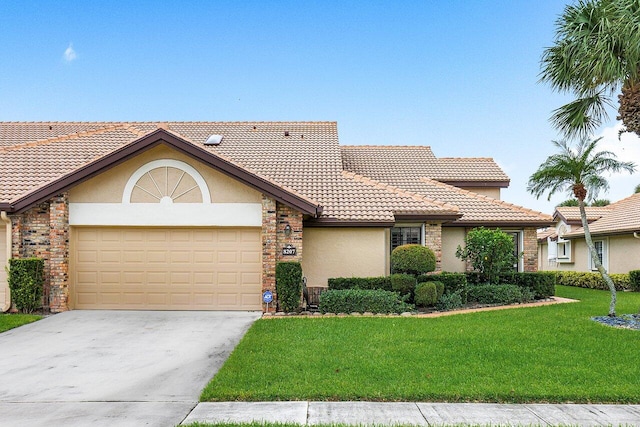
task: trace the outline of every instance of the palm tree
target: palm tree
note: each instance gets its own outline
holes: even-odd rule
[[[593,140],[583,139],[574,148],[565,141],[553,141],[554,145],[560,149],[560,153],[549,156],[529,179],[527,190],[538,198],[547,191],[549,200],[557,191],[567,191],[573,194],[578,201],[585,238],[588,247],[594,264],[607,284],[611,292],[611,302],[609,310],[609,316],[615,317],[616,291],[614,284],[599,259],[592,240],[585,209],[585,198],[595,199],[600,191],[609,189],[609,184],[602,174],[607,173],[625,171],[634,173],[636,165],[632,162],[622,162],[617,160],[614,153],[607,151],[595,152],[596,147],[601,138]]]
[[[549,84],[555,91],[575,94],[575,100],[555,110],[551,118],[552,124],[568,138],[585,138],[596,130],[607,117],[606,106],[613,106],[612,98],[618,93],[619,115],[617,119],[622,121],[627,131],[640,135],[640,2],[636,0],[580,0],[574,5],[566,6],[563,13],[557,21],[554,45],[545,50],[542,57],[540,81]]]

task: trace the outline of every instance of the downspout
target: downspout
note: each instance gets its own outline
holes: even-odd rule
[[[7,215],[6,211],[0,211],[0,219],[5,223],[6,243],[6,248],[7,264],[12,252],[12,226],[11,219]],[[0,284],[0,286],[5,286],[5,300],[0,302],[0,312],[4,313],[11,308],[11,297],[9,285],[8,286],[8,279],[5,284]],[[2,265],[0,268],[5,268],[6,265]]]

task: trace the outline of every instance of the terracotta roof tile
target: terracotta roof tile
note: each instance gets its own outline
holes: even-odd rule
[[[575,223],[573,222],[581,223],[581,217],[579,207],[573,207],[564,206],[560,207],[557,207],[554,215],[554,219],[562,218],[566,223]],[[587,220],[589,223],[596,220],[600,218],[605,214],[610,211],[611,207],[610,206],[598,207],[584,207],[587,215]]]
[[[593,236],[601,235],[626,234],[636,232],[640,232],[640,193],[636,193],[631,196],[616,202],[606,207],[607,209],[600,218],[589,224],[589,230]],[[581,227],[565,234],[565,237],[580,237],[584,235],[584,229]]]

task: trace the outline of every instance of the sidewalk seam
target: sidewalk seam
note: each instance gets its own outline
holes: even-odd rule
[[[424,414],[421,410],[419,404],[418,406],[418,402],[414,402],[414,404],[423,418],[427,424],[427,425],[432,426],[432,425]]]
[[[536,417],[548,426],[551,426],[551,423],[531,408],[531,406],[527,404],[524,404],[524,407]]]

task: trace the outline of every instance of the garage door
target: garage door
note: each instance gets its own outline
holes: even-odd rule
[[[189,310],[261,310],[261,253],[260,230],[253,228],[228,229],[224,228],[97,228],[73,227],[71,235],[71,306],[76,309]]]

